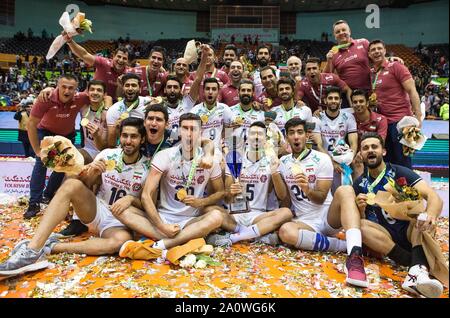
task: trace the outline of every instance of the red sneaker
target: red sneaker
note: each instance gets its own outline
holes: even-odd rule
[[[363,258],[357,253],[352,253],[347,257],[346,264],[344,270],[347,276],[346,278],[346,282],[352,285],[360,287],[367,288],[369,284],[368,284],[364,266]]]

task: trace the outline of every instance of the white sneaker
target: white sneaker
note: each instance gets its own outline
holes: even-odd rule
[[[403,284],[402,283],[402,288],[418,296],[422,295],[428,298],[436,298],[440,297],[443,291],[443,286],[438,280],[430,278],[428,271],[426,267],[422,265],[415,265],[409,269],[408,274]]]

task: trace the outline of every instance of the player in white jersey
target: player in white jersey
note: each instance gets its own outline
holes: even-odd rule
[[[66,179],[51,201],[32,239],[19,242],[13,251],[11,256],[2,266],[2,275],[14,275],[47,267],[46,254],[63,252],[96,255],[113,254],[119,251],[121,245],[132,238],[130,231],[112,215],[112,211],[118,212],[128,208],[132,205],[142,209],[140,197],[148,171],[148,161],[140,152],[140,148],[145,139],[145,130],[142,119],[130,118],[123,121],[120,128],[120,142],[123,149],[106,149],[99,154],[94,162],[86,166],[78,178]],[[66,218],[71,204],[82,222],[89,226],[92,231],[96,233],[98,237],[83,241],[77,242],[60,243],[55,235],[51,235],[54,228]],[[91,189],[95,185],[99,185],[99,191],[96,196]],[[115,169],[109,170],[113,166],[107,160],[113,160],[116,164]]]
[[[348,144],[353,152],[353,156],[357,155],[358,143],[358,138],[356,121],[353,115],[347,112],[342,112],[340,109],[341,101],[341,92],[339,88],[335,87],[331,87],[327,89],[325,100],[326,110],[320,113],[318,118],[315,118],[315,127],[313,131],[312,139],[317,145],[318,150],[328,155],[333,159],[333,152],[338,144],[343,143]],[[334,179],[332,189],[333,193],[341,183],[341,176],[344,171],[341,165],[333,160],[334,173]]]
[[[230,112],[226,114],[231,115],[230,119],[229,117],[224,119],[226,127],[230,126],[230,128],[225,128],[225,140],[229,141],[231,137],[236,137],[239,144],[245,145],[249,128],[255,122],[260,121],[264,122],[264,111],[254,109],[253,107],[254,85],[252,81],[244,78],[239,84],[238,90],[240,103],[231,107],[230,108]],[[228,129],[230,129],[231,133],[228,133]],[[224,152],[228,152],[225,149]]]
[[[98,153],[107,146],[107,136],[106,113],[107,109],[111,106],[112,99],[108,95],[108,100],[104,101],[106,85],[101,81],[93,80],[88,83],[88,91],[90,104],[85,106],[80,112],[81,118],[81,127],[84,139],[84,147],[79,151],[83,154],[85,164],[91,163]]]
[[[142,201],[145,211],[140,211],[136,209],[129,209],[119,216],[126,224],[130,228],[156,241],[152,247],[164,250],[183,244],[193,239],[204,237],[213,230],[221,226],[223,219],[221,212],[215,209],[206,209],[214,204],[222,198],[224,193],[222,173],[218,162],[214,162],[212,168],[204,169],[199,167],[201,137],[201,119],[195,114],[188,113],[181,116],[180,121],[180,131],[181,141],[179,146],[170,148],[157,153],[152,162],[151,171],[147,179],[142,195]],[[204,197],[204,191],[208,183],[212,184],[213,192],[208,197]],[[121,251],[129,251],[128,245],[137,246],[136,242],[130,241],[123,245]],[[153,199],[160,188],[160,199],[156,206]],[[120,253],[122,257],[130,256]]]
[[[328,155],[306,148],[306,142],[309,134],[306,129],[306,122],[294,117],[288,121],[285,126],[287,139],[292,149],[292,153],[282,157],[279,170],[287,186],[291,202],[291,207],[295,215],[294,221],[283,224],[279,231],[279,237],[284,242],[299,249],[321,251],[343,251],[347,250],[348,256],[345,268],[347,275],[347,282],[362,287],[368,287],[362,256],[362,241],[360,227],[360,214],[355,202],[356,197],[352,186],[339,186],[332,199],[330,192],[333,175],[333,166]],[[342,227],[346,232],[346,242],[333,237],[339,232]]]
[[[269,193],[274,189],[278,197],[284,198],[287,194],[286,187],[278,170],[279,160],[276,156],[272,157],[266,156],[264,152],[264,146],[266,142],[266,128],[264,122],[255,122],[250,127],[248,135],[248,146],[246,151],[242,155],[242,167],[238,182],[234,180],[228,167],[226,167],[226,178],[225,182],[228,195],[226,200],[231,204],[237,195],[242,195],[247,202],[249,210],[248,212],[230,215],[228,211],[222,210],[224,217],[222,228],[229,232],[224,235],[215,234],[208,237],[208,243],[217,246],[228,246],[239,241],[257,238],[277,230],[284,223],[292,219],[292,212],[287,208],[283,208],[272,211],[266,210]],[[275,240],[270,240],[269,235],[267,242],[272,244],[276,244],[278,240],[275,233]]]
[[[219,81],[215,78],[211,77],[204,80],[204,94],[205,102],[196,105],[190,112],[197,115],[202,119],[202,137],[207,138],[213,141],[216,149],[222,149],[222,136],[225,124],[224,119],[232,117],[229,107],[225,104],[217,102],[217,98],[219,91]]]
[[[108,129],[108,146],[112,148],[116,146],[117,143],[118,129],[121,120],[130,117],[134,117],[144,119],[145,111],[147,104],[149,104],[152,99],[151,97],[145,97],[139,96],[140,90],[140,79],[138,75],[130,73],[123,75],[122,79],[124,94],[123,100],[115,103],[107,110],[106,118]]]
[[[277,89],[278,97],[281,99],[282,103],[281,105],[273,108],[272,110],[275,111],[277,115],[274,122],[282,132],[285,136],[284,127],[287,121],[292,118],[299,118],[308,122],[312,122],[312,115],[311,111],[309,107],[303,104],[294,103],[295,83],[292,79],[288,78],[280,78],[277,83]]]

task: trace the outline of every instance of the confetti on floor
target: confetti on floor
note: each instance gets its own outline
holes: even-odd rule
[[[50,256],[51,266],[47,269],[0,281],[0,298],[61,297],[97,297],[101,298],[124,297],[158,297],[162,298],[181,297],[205,297],[220,298],[245,297],[290,298],[294,297],[373,298],[406,298],[414,296],[401,289],[401,285],[406,274],[406,268],[397,266],[387,259],[381,260],[366,257],[366,269],[371,287],[364,289],[346,285],[343,268],[345,254],[336,254],[295,251],[285,247],[273,247],[259,244],[245,243],[235,245],[229,249],[215,248],[213,258],[222,264],[218,266],[210,266],[204,269],[184,269],[173,265],[142,261],[134,261],[113,256],[93,257],[89,256],[63,253]],[[27,222],[22,217],[25,207],[8,205],[0,207],[0,261],[6,259],[13,246],[20,240],[31,237],[39,221],[39,217]],[[448,218],[439,218],[437,237],[448,263],[448,250],[449,228]],[[90,239],[88,234],[72,240]],[[445,288],[443,298],[449,298],[448,289]]]

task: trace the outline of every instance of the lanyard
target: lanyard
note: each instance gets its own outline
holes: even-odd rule
[[[302,151],[297,159],[294,158],[295,161],[297,162],[301,162],[301,161],[309,152],[311,150],[305,147],[306,148]]]
[[[369,193],[373,193],[373,190],[379,183],[383,178],[385,176],[386,170],[386,166],[385,166],[381,173],[378,176],[374,181],[374,182],[368,185],[368,191]],[[369,170],[367,173],[368,180],[370,179]]]
[[[104,102],[103,102],[99,109],[96,112],[95,118],[100,119],[100,114],[102,113],[104,106]],[[87,112],[86,114],[85,114],[83,118],[87,118],[89,115],[91,110],[91,106],[90,104]]]
[[[150,166],[151,164],[153,160],[153,159],[159,150],[164,141],[165,137],[164,139],[164,134],[163,137],[156,149],[152,156],[151,160],[150,161]],[[147,151],[149,154],[148,148]]]
[[[187,180],[184,174],[183,165],[183,156],[182,158],[181,167],[183,182],[185,183],[185,187],[187,188],[191,185],[197,166],[198,149],[197,148],[196,154],[193,159],[189,172]]]
[[[205,109],[205,114],[209,117],[213,115],[214,115],[215,111],[216,113],[217,107],[217,103],[210,111],[207,107],[205,103],[204,105]]]
[[[153,88],[154,89],[152,85],[150,85],[149,76],[150,78],[149,73],[149,67],[147,64],[146,69],[146,73],[147,87],[149,94],[149,96],[152,96],[153,92]]]
[[[139,104],[139,96],[138,99],[135,101],[127,108],[126,113],[128,113]],[[125,101],[123,101],[125,108],[126,106]]]
[[[345,48],[349,47],[352,43],[351,41],[350,43],[346,43],[338,45],[335,46],[335,48],[339,50],[339,49],[344,48]]]
[[[319,95],[318,97],[313,87],[313,85],[311,85],[311,90],[315,98],[321,106],[322,102],[321,99],[322,97],[323,85],[321,82],[320,85]],[[322,80],[320,79],[319,79],[320,81]]]
[[[244,109],[243,111],[241,104],[239,104],[239,108],[238,109],[241,117],[244,119],[245,115],[244,113]],[[253,109],[252,107],[249,111],[245,111],[245,113],[248,112],[249,112],[249,116],[250,115],[253,113]]]
[[[283,115],[286,122],[293,117],[292,116],[292,115],[295,107],[293,106],[291,110],[289,112],[285,110],[284,106],[282,104],[281,107],[282,112],[283,110]]]
[[[383,67],[381,67],[376,74],[375,77],[374,81],[372,81],[372,90],[375,91],[377,83],[377,82],[379,75],[383,69]]]

